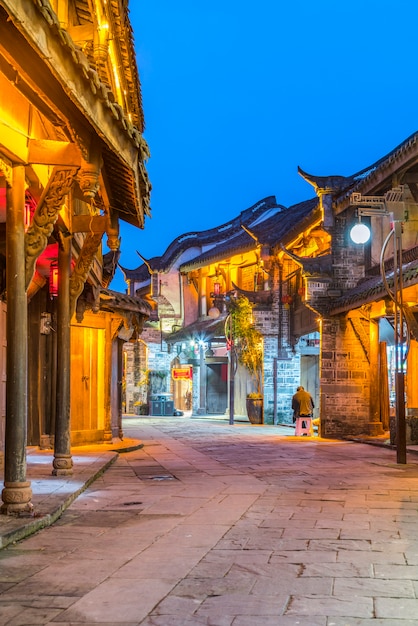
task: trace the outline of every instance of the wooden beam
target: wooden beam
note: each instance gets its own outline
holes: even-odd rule
[[[72,217],[72,233],[81,232],[88,232],[94,234],[103,234],[106,230],[107,225],[108,227],[108,216],[103,216],[80,215]]]
[[[77,145],[73,143],[50,140],[46,140],[30,139],[28,149],[28,162],[32,164],[36,164],[60,166],[72,166],[81,167],[81,152]]]

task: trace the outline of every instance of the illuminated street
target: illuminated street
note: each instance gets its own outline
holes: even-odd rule
[[[418,606],[418,456],[409,452],[407,465],[396,465],[396,452],[378,446],[293,436],[291,427],[255,426],[240,421],[231,427],[226,419],[133,417],[124,420],[125,437],[141,439],[145,447],[123,454],[74,502],[54,525],[0,551],[0,623],[5,626],[60,625],[184,626],[205,624],[212,626],[417,626]]]

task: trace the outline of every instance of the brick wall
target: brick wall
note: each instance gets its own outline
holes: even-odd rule
[[[280,304],[276,296],[271,311],[255,310],[254,315],[254,320],[258,329],[264,334],[264,365],[263,369],[264,379],[263,391],[264,395],[264,423],[273,423],[274,417],[274,396],[276,392],[277,414],[277,423],[292,423],[292,416],[291,401],[296,388],[300,381],[300,355],[294,351],[289,341],[290,325],[290,309]],[[274,374],[276,370],[276,384],[275,388]]]
[[[324,318],[322,326],[321,365],[321,435],[327,437],[338,437],[368,432],[370,398],[369,373],[370,369],[367,354],[367,346],[363,345],[348,316]],[[361,323],[366,334],[367,320],[355,320]]]

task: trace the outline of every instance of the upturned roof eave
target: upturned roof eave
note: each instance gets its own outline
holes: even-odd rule
[[[100,288],[100,306],[102,310],[110,310],[115,312],[120,311],[136,313],[148,318],[151,314],[152,310],[151,305],[141,298],[125,294],[105,288]]]

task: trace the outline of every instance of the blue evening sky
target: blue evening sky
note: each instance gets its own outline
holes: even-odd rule
[[[147,167],[153,188],[151,199],[152,217],[146,219],[144,231],[121,223],[121,266],[132,269],[142,263],[136,251],[146,258],[161,255],[173,239],[182,233],[204,230],[221,225],[266,196],[275,195],[278,202],[287,206],[314,196],[313,189],[297,174],[297,166],[315,175],[351,175],[382,157],[418,129],[418,84],[416,32],[418,0],[259,0],[255,2],[247,0],[130,0],[130,13],[134,34],[146,125],[145,137],[152,153]],[[126,287],[119,270],[111,287],[124,292]]]

